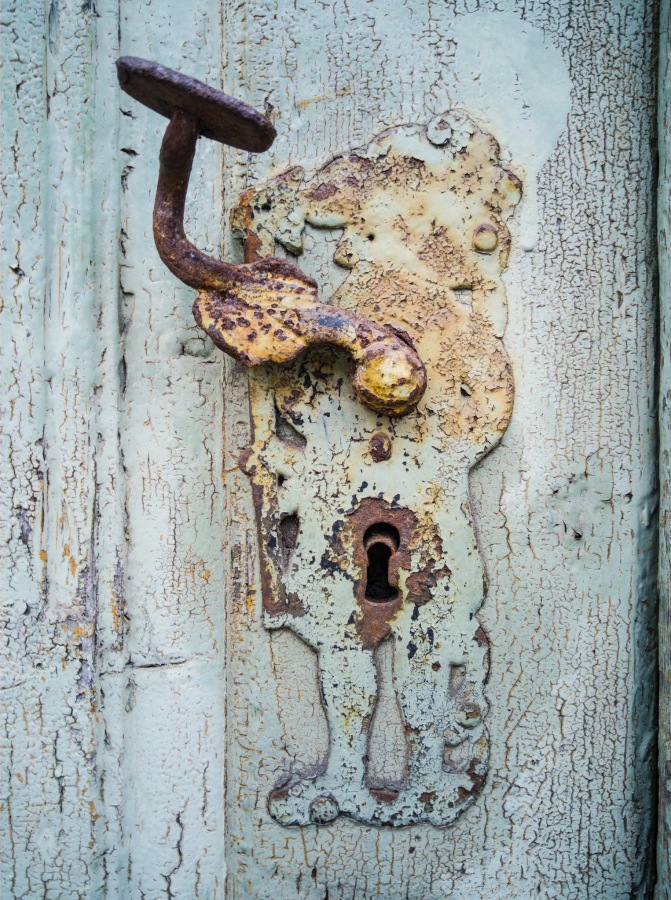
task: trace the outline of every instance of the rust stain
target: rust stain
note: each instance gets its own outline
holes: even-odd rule
[[[155,64],[126,57],[118,62],[121,88],[170,119],[162,145],[154,219],[154,241],[167,268],[199,292],[192,309],[198,324],[222,350],[249,367],[252,442],[238,462],[252,483],[258,541],[261,596],[265,627],[290,629],[317,653],[332,751],[321,773],[291,771],[269,796],[268,811],[282,825],[326,824],[342,814],[369,824],[403,826],[418,822],[449,825],[484,787],[488,758],[485,687],[489,669],[489,642],[476,617],[484,598],[484,575],[468,500],[468,473],[500,440],[510,420],[514,394],[512,368],[501,339],[508,308],[502,278],[512,246],[508,222],[522,194],[521,182],[501,163],[498,143],[462,111],[452,110],[430,122],[389,128],[363,147],[336,157],[311,175],[296,167],[243,193],[231,220],[234,230],[244,240],[245,264],[238,265],[210,258],[192,245],[184,234],[184,204],[199,134],[254,152],[266,150],[275,138],[271,122],[242,103]],[[386,639],[393,652],[393,684],[406,738],[407,769],[401,783],[367,783],[366,762],[378,688],[374,654]],[[327,303],[320,301],[316,282],[288,260],[275,256],[277,242],[294,255],[302,253],[305,225],[343,231],[333,258],[349,274]],[[251,620],[256,596],[252,587],[242,601]]]
[[[350,89],[343,89],[333,92],[329,92],[318,95],[299,101],[297,105],[298,109],[306,109],[311,105],[335,98],[351,95],[353,91]]]
[[[62,627],[71,629],[71,637],[76,640],[79,639],[90,639],[95,634],[95,624],[90,622],[65,622]]]
[[[269,798],[270,815],[285,825],[330,821],[340,813],[371,824],[406,825],[419,820],[448,825],[476,797],[485,783],[488,754],[484,689],[489,669],[489,642],[475,615],[484,595],[484,578],[471,518],[468,488],[468,470],[498,443],[510,420],[513,400],[512,369],[501,340],[506,318],[506,295],[500,278],[511,248],[507,222],[521,196],[521,182],[500,164],[496,142],[460,112],[443,116],[441,132],[415,125],[389,129],[364,148],[330,161],[311,177],[295,168],[244,193],[231,221],[245,243],[248,265],[274,255],[276,242],[300,254],[304,225],[343,230],[333,259],[350,273],[331,299],[332,307],[383,324],[416,348],[428,371],[427,390],[402,421],[356,407],[356,396],[343,379],[348,367],[332,348],[313,349],[249,377],[253,438],[240,463],[252,482],[258,529],[263,604],[267,628],[287,627],[318,652],[331,741],[348,747],[348,772],[360,771],[373,711],[363,687],[372,653],[386,640],[393,640],[395,685],[407,736],[408,768],[402,784],[367,783],[365,769],[345,784],[337,767],[320,775],[294,773]],[[428,763],[433,747],[444,744],[441,767]],[[345,699],[331,689],[340,682],[351,685]]]
[[[70,550],[69,544],[65,544],[63,548],[63,557],[68,560],[69,570],[70,568],[71,575],[75,576],[77,569],[77,563],[75,559]]]
[[[276,133],[269,120],[244,104],[189,77],[145,60],[124,56],[117,61],[120,87],[131,96],[170,119],[161,146],[159,175],[154,212],[154,238],[161,260],[180,280],[200,291],[192,309],[197,322],[218,347],[248,367],[292,361],[309,347],[332,344],[348,352],[354,363],[354,386],[363,404],[391,415],[405,415],[416,407],[426,387],[426,371],[409,335],[349,310],[331,308],[319,302],[316,283],[286,259],[271,257],[239,265],[217,260],[198,250],[186,237],[183,218],[188,186],[198,137],[202,134],[217,141],[254,152],[261,152],[271,145]],[[249,235],[247,255],[256,255],[262,248],[260,236]],[[237,219],[248,225],[251,213],[243,210]]]
[[[387,460],[391,457],[392,449],[392,443],[390,438],[386,433],[378,432],[371,437],[369,444],[370,453],[372,458],[377,462],[381,462]]]

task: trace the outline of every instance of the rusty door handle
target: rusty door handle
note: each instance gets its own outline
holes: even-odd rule
[[[245,104],[187,76],[153,62],[131,57],[122,57],[116,61],[120,86],[130,96],[170,119],[161,145],[159,174],[153,220],[154,239],[162,261],[182,281],[200,292],[192,308],[197,322],[219,348],[248,366],[288,362],[313,345],[330,344],[348,351],[355,362],[354,385],[361,402],[373,410],[395,416],[405,415],[415,408],[426,388],[426,369],[407,335],[354,313],[318,302],[317,283],[286,259],[274,257],[247,264],[236,264],[214,259],[190,244],[183,227],[185,200],[198,137],[202,135],[239,149],[257,153],[267,150],[275,139],[275,130],[268,119]]]

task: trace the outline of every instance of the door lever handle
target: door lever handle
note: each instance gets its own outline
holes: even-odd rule
[[[353,383],[360,401],[374,411],[402,417],[415,408],[426,388],[426,370],[408,335],[344,309],[319,302],[317,283],[287,259],[274,257],[240,265],[218,260],[197,249],[186,237],[183,222],[186,196],[197,142],[200,135],[248,152],[261,153],[271,146],[277,133],[268,119],[249,106],[190,77],[156,63],[128,56],[117,59],[119,85],[130,96],[170,119],[161,146],[159,175],[153,217],[154,240],[163,263],[184,283],[200,291],[192,309],[197,322],[219,348],[247,366],[289,362],[313,345],[328,344],[348,351],[355,364]]]

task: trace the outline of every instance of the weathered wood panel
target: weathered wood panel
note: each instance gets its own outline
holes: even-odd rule
[[[8,827],[1,881],[7,896],[82,896],[102,890],[104,871],[96,836],[103,821],[95,755],[103,739],[96,713],[96,668],[106,634],[113,576],[108,565],[116,550],[113,478],[119,470],[109,438],[116,434],[114,390],[117,197],[114,162],[116,115],[104,106],[109,90],[93,62],[116,29],[116,14],[110,9],[98,20],[91,4],[3,3],[3,198],[2,202],[3,406],[3,591],[5,649],[3,706],[7,717],[3,735],[5,816]],[[96,138],[95,122],[110,129],[106,146]]]
[[[659,541],[659,811],[657,845],[658,875],[657,894],[661,900],[671,899],[671,262],[671,4],[663,2],[660,21],[659,97],[658,111],[659,161],[658,230],[660,320],[659,335],[660,359],[659,380],[659,478],[660,482]]]
[[[241,897],[644,897],[651,882],[655,566],[655,471],[653,173],[655,3],[596,0],[496,3],[264,2],[37,3],[3,2],[3,248],[3,475],[3,603],[5,615],[3,890],[14,897],[222,897]],[[475,805],[451,828],[374,829],[341,819],[327,827],[283,828],[270,820],[265,801],[280,772],[323,759],[327,743],[313,659],[294,637],[262,628],[255,529],[248,480],[237,471],[237,453],[250,440],[245,374],[222,360],[191,323],[191,296],[160,265],[151,239],[151,211],[162,122],[117,92],[113,61],[120,52],[155,58],[227,89],[272,115],[280,134],[271,155],[253,159],[225,151],[228,208],[243,187],[298,163],[311,171],[389,127],[462,106],[498,138],[527,186],[506,275],[509,315],[505,341],[516,374],[514,418],[501,446],[472,476],[472,498],[490,587],[480,616],[493,644],[487,723],[491,742],[490,778]],[[202,141],[191,198],[190,234],[214,254],[221,240],[221,155]],[[344,276],[331,260],[337,236],[311,230],[300,264],[320,278],[325,298]]]
[[[510,318],[504,339],[515,368],[516,409],[502,444],[475,472],[470,487],[491,586],[480,616],[493,644],[488,723],[491,742],[490,777],[484,794],[452,828],[369,829],[341,818],[327,827],[281,828],[269,818],[264,800],[278,776],[324,757],[323,735],[310,653],[289,635],[268,636],[261,626],[254,527],[246,480],[233,472],[237,451],[246,443],[244,377],[234,371],[226,393],[229,492],[237,510],[227,541],[232,556],[229,629],[228,770],[229,883],[232,896],[340,897],[623,897],[644,895],[651,878],[654,671],[655,537],[654,255],[652,249],[655,4],[579,2],[556,4],[472,4],[269,3],[230,4],[225,29],[237,39],[227,67],[227,87],[273,115],[279,136],[271,152],[231,171],[231,197],[243,185],[301,164],[311,173],[337,154],[364,145],[387,126],[427,120],[453,106],[463,106],[500,140],[528,189],[520,226],[513,225],[513,250],[506,276]],[[305,251],[299,264],[319,278],[338,279],[324,246],[314,256]]]
[[[212,409],[204,400],[221,397],[221,362],[195,332],[189,292],[176,287],[153,251],[150,222],[160,134],[149,113],[120,100],[113,60],[124,50],[164,59],[217,83],[221,48],[218,5],[206,3],[162,5],[50,2],[3,5],[3,237],[7,263],[3,268],[3,474],[3,507],[13,512],[3,519],[3,604],[6,608],[5,726],[6,824],[2,885],[8,897],[221,896],[223,881],[223,569],[221,559],[221,398]],[[214,251],[220,238],[220,155],[209,147],[194,192],[193,233]]]

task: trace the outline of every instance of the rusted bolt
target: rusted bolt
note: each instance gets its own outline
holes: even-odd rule
[[[386,434],[382,432],[378,432],[371,437],[369,444],[370,453],[375,462],[381,462],[390,459],[392,451],[392,445],[390,437]]]
[[[326,824],[334,820],[338,816],[340,811],[339,806],[334,797],[330,793],[316,797],[311,803],[309,809],[309,813],[311,821],[316,824]]]
[[[184,233],[184,204],[199,135],[257,154],[270,148],[276,132],[269,120],[251,107],[200,82],[156,63],[125,56],[117,61],[119,84],[126,93],[170,119],[161,147],[159,176],[154,211],[154,238],[161,260],[182,281],[200,292],[193,306],[195,320],[219,348],[248,366],[291,361],[312,345],[330,344],[349,352],[355,364],[353,383],[360,400],[372,410],[392,416],[403,416],[415,408],[426,388],[426,371],[410,339],[386,326],[349,311],[319,303],[316,283],[288,260],[274,257],[244,264],[227,263],[208,256],[191,244]]]
[[[457,710],[457,720],[459,724],[466,728],[474,728],[479,724],[482,718],[482,713],[479,707],[473,703],[465,703]]]
[[[490,223],[483,223],[477,227],[474,234],[473,241],[473,248],[482,253],[490,253],[494,251],[498,244],[498,233],[496,227]]]

